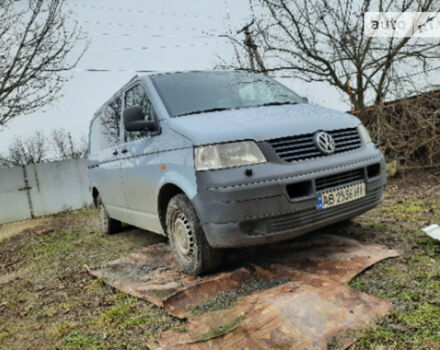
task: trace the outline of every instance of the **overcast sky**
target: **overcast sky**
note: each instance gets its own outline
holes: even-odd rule
[[[90,36],[91,45],[78,65],[78,70],[92,68],[115,70],[152,70],[163,71],[211,69],[219,62],[217,55],[232,61],[232,50],[226,39],[209,35],[218,35],[226,32],[229,22],[234,30],[245,24],[249,15],[248,0],[165,0],[159,1],[147,0],[103,0],[99,1],[81,0],[73,0],[69,5],[83,29]],[[136,74],[132,72],[107,72],[101,73],[76,71],[71,73],[72,78],[65,86],[62,98],[41,112],[18,118],[9,124],[6,130],[0,132],[0,152],[4,151],[16,135],[28,135],[40,129],[48,133],[54,128],[65,128],[77,136],[87,133],[90,120],[95,112],[114,92]],[[289,78],[281,81],[314,102],[343,110],[349,107],[341,101],[339,93],[328,87],[323,86],[315,87]]]
[[[90,36],[91,45],[77,67],[78,71],[72,72],[72,78],[65,86],[62,98],[44,111],[19,118],[8,124],[7,129],[0,133],[0,152],[5,151],[9,143],[18,135],[28,135],[38,130],[48,133],[55,128],[63,128],[70,131],[76,136],[86,134],[93,114],[112,94],[136,74],[132,72],[117,72],[116,70],[144,70],[165,71],[211,69],[219,62],[218,55],[229,61],[233,57],[231,47],[226,39],[215,36],[226,32],[229,23],[234,31],[245,24],[249,16],[248,0],[103,0],[99,1],[81,0],[68,0],[69,6],[85,32]],[[314,103],[341,110],[347,110],[349,106],[337,90],[323,84],[309,84],[293,79],[281,79],[280,81]],[[84,72],[80,70],[90,68],[115,70],[114,72]]]

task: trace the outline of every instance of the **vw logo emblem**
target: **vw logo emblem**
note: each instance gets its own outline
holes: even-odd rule
[[[314,137],[314,141],[319,150],[324,154],[329,155],[334,153],[335,151],[335,143],[333,137],[329,134],[325,132],[321,131],[316,133]]]

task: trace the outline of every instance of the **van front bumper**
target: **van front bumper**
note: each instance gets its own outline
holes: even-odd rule
[[[383,155],[372,143],[357,151],[294,163],[276,162],[270,161],[264,164],[246,167],[214,171],[197,172],[198,193],[192,200],[210,246],[217,248],[228,248],[249,246],[276,242],[293,238],[313,230],[357,216],[375,207],[382,201],[386,183],[386,167]],[[346,186],[361,181],[366,182],[366,197],[323,210],[317,210],[317,194],[327,190]],[[301,190],[297,196],[291,192],[292,185]]]

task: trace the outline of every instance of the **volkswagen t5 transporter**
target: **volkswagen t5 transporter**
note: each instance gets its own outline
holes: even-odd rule
[[[102,230],[108,233],[117,232],[122,222],[169,237],[172,253],[184,272],[191,274],[199,274],[212,270],[222,261],[222,249],[264,244],[290,239],[321,227],[354,217],[374,207],[382,200],[386,182],[384,158],[359,120],[352,115],[311,104],[288,88],[264,75],[241,71],[224,71],[164,73],[135,77],[108,100],[96,113],[90,127],[89,154],[89,174],[94,202],[100,211]]]

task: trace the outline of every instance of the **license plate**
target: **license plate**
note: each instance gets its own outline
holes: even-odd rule
[[[364,197],[366,194],[366,186],[364,182],[348,186],[347,186],[333,190],[324,192],[318,194],[317,199],[317,209],[321,210],[335,206],[355,200]]]

